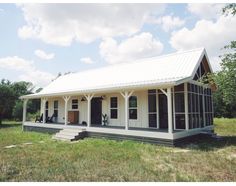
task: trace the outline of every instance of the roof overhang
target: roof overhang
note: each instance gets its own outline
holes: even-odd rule
[[[180,81],[173,81],[166,83],[157,83],[143,84],[131,85],[115,87],[110,87],[98,89],[80,90],[76,91],[58,92],[46,94],[40,94],[40,93],[25,95],[20,97],[20,99],[38,99],[44,97],[53,97],[66,96],[81,95],[93,93],[97,94],[104,93],[123,92],[121,91],[131,90],[138,91],[136,90],[154,89],[161,88],[166,89],[164,88],[172,87],[176,85],[180,84]],[[186,82],[190,79],[189,78],[185,78],[185,81],[181,81],[182,84],[182,82]]]

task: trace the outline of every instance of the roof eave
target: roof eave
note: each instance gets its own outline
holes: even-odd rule
[[[178,81],[170,81],[172,82],[164,83],[155,83],[143,85],[144,84],[130,86],[116,87],[105,88],[97,89],[84,90],[76,91],[71,91],[55,93],[43,94],[38,93],[36,94],[32,94],[21,96],[20,99],[36,99],[44,97],[52,97],[70,95],[76,95],[74,94],[80,95],[92,93],[107,93],[116,91],[118,92],[128,90],[140,90],[150,88],[154,88],[158,87],[158,86],[162,88],[166,88],[170,87],[175,86]]]

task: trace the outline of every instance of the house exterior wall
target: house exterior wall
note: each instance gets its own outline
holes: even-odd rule
[[[114,93],[95,94],[94,97],[105,97],[102,100],[102,114],[108,114],[108,126],[125,126],[125,100],[123,96],[118,92]],[[204,124],[200,125],[200,120],[198,120],[199,125],[192,127],[190,113],[191,115],[191,102],[187,99],[189,107],[185,114],[185,108],[180,114],[175,108],[176,104],[177,106],[176,99],[174,94],[182,93],[184,96],[184,91],[183,86],[181,90],[176,86],[172,88],[173,104],[173,126],[174,130],[186,130],[186,126],[189,126],[189,129],[196,128],[204,128],[204,126],[212,125],[212,119],[207,123],[208,120],[205,121],[205,113],[204,115]],[[137,119],[129,119],[129,127],[145,128],[149,128],[149,124],[148,101],[148,90],[142,90],[133,92],[132,96],[137,96]],[[68,102],[68,111],[79,111],[79,123],[80,125],[83,121],[87,122],[88,116],[87,111],[87,101],[85,97],[83,102],[82,100],[83,96],[79,95],[80,96],[71,96]],[[56,122],[61,123],[65,123],[65,102],[63,97],[55,97],[53,98],[48,98],[48,117],[52,116],[54,109],[54,101],[58,100],[58,118]],[[117,105],[118,115],[117,119],[111,119],[110,109],[110,105],[111,97],[117,97],[118,107]],[[158,103],[158,95],[163,93],[159,91],[157,95],[157,128],[160,125],[159,121],[160,117],[163,117],[158,111],[160,109]],[[72,109],[72,99],[78,99],[78,109]],[[178,101],[178,104],[185,105],[184,100],[186,100],[181,98],[182,102]],[[186,113],[190,118],[185,122],[185,117]],[[187,83],[198,84],[200,87],[200,84],[194,81]],[[182,122],[183,127],[179,128],[179,122]],[[43,107],[41,101],[41,113],[43,113]],[[177,120],[177,116],[181,115],[181,119]],[[200,105],[197,101],[195,105]],[[211,113],[207,115],[213,114],[211,109]],[[204,98],[203,101],[202,105],[204,105]],[[213,101],[209,99],[209,102]]]
[[[125,103],[124,99],[121,95],[120,93],[110,93],[108,94],[97,94],[93,97],[98,97],[105,96],[105,97],[102,101],[102,113],[108,115],[109,124],[107,125],[114,126],[125,126],[124,121],[125,123]],[[148,97],[147,90],[143,91],[138,91],[133,93],[132,96],[137,96],[137,120],[135,119],[130,119],[129,122],[129,126],[132,127],[136,127],[147,128],[148,126]],[[68,111],[79,111],[79,121],[80,125],[83,121],[87,122],[87,102],[86,98],[85,101],[81,101],[81,100],[83,96],[73,96],[69,99],[68,104]],[[64,123],[65,121],[65,115],[64,117],[65,109],[65,103],[62,97],[57,97],[53,98],[48,98],[48,116],[51,117],[54,111],[54,101],[58,100],[58,118],[57,122],[60,123]],[[118,101],[118,118],[116,119],[111,119],[110,114],[110,98],[112,97],[117,97]],[[78,99],[78,109],[72,109],[72,100],[74,99]],[[43,113],[43,109],[42,100],[41,103],[41,114]]]
[[[112,94],[106,94],[106,99],[102,101],[102,112],[103,114],[107,114],[109,119],[109,125],[112,126],[126,126],[124,125],[125,119],[125,101],[123,97],[122,97],[120,93],[114,93]],[[137,96],[137,120],[135,119],[129,119],[129,125],[130,127],[134,127],[147,128],[148,126],[148,105],[147,90],[143,91],[138,91],[133,93],[132,96]],[[118,118],[116,119],[110,119],[110,98],[113,97],[117,97],[118,99]]]

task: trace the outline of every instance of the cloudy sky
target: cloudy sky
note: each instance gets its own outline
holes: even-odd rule
[[[205,47],[208,53],[213,69],[218,70],[220,61],[218,57],[222,52],[221,48],[235,38],[236,28],[236,17],[227,16],[229,17],[222,16],[221,11],[224,4],[16,4],[0,4],[0,39],[1,43],[0,52],[0,79],[4,78],[13,81],[31,81],[36,85],[42,87],[48,84],[59,72],[64,73],[69,71],[76,72],[108,65],[113,65],[122,62],[127,62],[142,58],[156,56],[178,51],[191,49],[201,47]]]

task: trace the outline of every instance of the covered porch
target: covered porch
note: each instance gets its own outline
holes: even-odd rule
[[[160,118],[158,113],[160,109],[159,108],[158,98],[155,102],[155,104],[150,103],[154,101],[149,98],[149,93],[148,89],[138,89],[110,92],[112,91],[81,94],[59,95],[54,95],[39,97],[41,100],[40,114],[42,118],[39,124],[47,124],[48,118],[53,116],[53,120],[49,122],[52,125],[78,126],[89,128],[105,128],[125,130],[136,130],[151,131],[169,133],[173,133],[173,118],[172,97],[171,93],[172,87],[163,87],[158,90],[165,96],[166,111],[164,120],[165,124],[161,126],[159,123]],[[24,99],[23,118],[23,124],[27,123],[26,119],[27,109],[27,103],[29,99],[35,99],[33,98]],[[155,123],[153,126],[153,110],[155,113]],[[74,113],[75,121],[71,118]],[[104,118],[104,113],[108,117]],[[150,107],[155,107],[154,110]],[[104,121],[106,119],[106,124]]]
[[[26,121],[27,105],[27,101],[36,97],[24,99],[23,120],[23,124],[29,126],[37,126],[63,128],[71,127],[86,128],[86,131],[106,131],[122,133],[133,134],[139,134],[150,135],[154,134],[159,138],[171,139],[176,133],[183,134],[192,134],[192,131],[198,131],[203,130],[212,124],[212,112],[211,93],[209,88],[196,81],[191,81],[187,83],[180,83],[174,86],[138,88],[130,90],[107,91],[90,93],[81,93],[49,95],[40,96],[41,100],[41,106],[40,111],[42,118],[41,122],[37,123]],[[104,123],[103,114],[107,114],[107,123]],[[52,122],[47,123],[48,118],[55,116]]]

